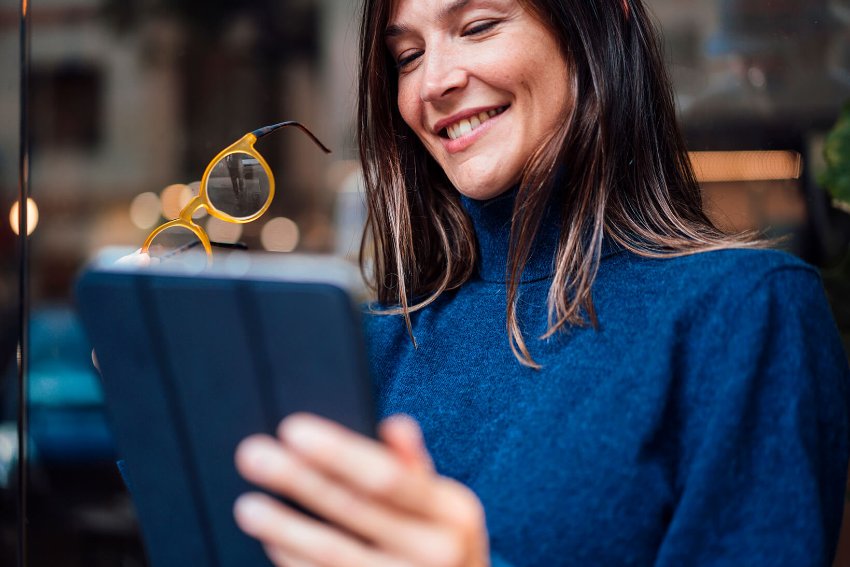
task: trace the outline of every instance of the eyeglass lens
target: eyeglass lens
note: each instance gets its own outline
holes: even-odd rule
[[[207,194],[210,204],[221,212],[236,218],[250,217],[260,211],[265,204],[269,197],[269,179],[264,168],[255,156],[240,152],[225,156],[214,165],[207,181]]]
[[[149,251],[150,257],[158,263],[166,263],[174,261],[183,261],[181,256],[184,252],[191,251],[198,251],[202,253],[204,250],[199,239],[195,233],[185,227],[179,226],[175,226],[164,230],[157,235],[150,244]]]

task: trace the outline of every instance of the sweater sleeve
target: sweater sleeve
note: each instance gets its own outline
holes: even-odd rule
[[[656,566],[691,565],[786,565],[798,567],[831,564],[841,520],[848,459],[848,387],[850,372],[817,272],[798,266],[784,266],[763,274],[750,290],[717,291],[700,324],[693,327],[680,396],[680,460],[676,466],[676,503],[656,560]]]

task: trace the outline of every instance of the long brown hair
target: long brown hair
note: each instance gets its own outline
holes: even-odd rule
[[[641,0],[517,0],[555,35],[570,67],[572,104],[568,115],[524,167],[512,221],[507,270],[507,329],[512,351],[522,364],[537,367],[526,346],[516,315],[518,283],[553,191],[562,193],[561,229],[553,279],[548,296],[549,336],[568,325],[597,324],[591,293],[601,258],[603,236],[629,251],[647,257],[669,257],[725,248],[763,246],[753,235],[728,235],[717,229],[703,212],[701,196],[676,119],[672,90],[664,64],[659,36]],[[413,341],[409,314],[433,302],[442,292],[461,286],[473,273],[477,251],[474,231],[457,192],[400,115],[397,105],[397,71],[383,40],[394,0],[364,0],[362,10],[357,129],[369,217],[361,246],[361,266],[386,313],[403,313]]]

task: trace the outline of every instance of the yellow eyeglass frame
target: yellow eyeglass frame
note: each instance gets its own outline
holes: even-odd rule
[[[180,211],[176,218],[161,225],[152,231],[142,244],[141,253],[148,253],[153,240],[161,233],[171,228],[178,227],[188,230],[198,237],[208,257],[208,262],[212,260],[212,245],[206,231],[194,221],[193,216],[202,207],[210,216],[226,222],[241,224],[252,222],[264,214],[270,206],[275,194],[275,181],[270,167],[267,162],[254,146],[258,139],[274,131],[287,126],[295,126],[306,134],[326,153],[332,152],[325,146],[305,126],[295,121],[287,121],[257,129],[247,134],[217,154],[206,167],[202,177],[198,195],[194,196]],[[208,196],[207,186],[210,175],[215,166],[226,157],[238,153],[246,154],[257,159],[268,179],[269,185],[268,197],[260,209],[254,214],[244,217],[237,217],[217,209]]]

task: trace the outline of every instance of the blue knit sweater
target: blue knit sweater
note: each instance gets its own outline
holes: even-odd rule
[[[366,315],[372,372],[378,383],[381,415],[404,412],[418,419],[439,472],[469,485],[485,504],[493,565],[790,565],[829,565],[840,525],[848,457],[848,419],[850,372],[816,270],[781,252],[734,250],[655,260],[607,248],[593,290],[599,328],[572,328],[545,341],[537,340],[547,328],[546,301],[557,237],[557,223],[547,220],[522,278],[519,315],[532,354],[543,370],[523,368],[510,352],[505,323],[505,266],[513,198],[510,194],[486,202],[463,201],[475,226],[481,255],[476,278],[411,317],[418,348],[413,348],[401,316]]]

